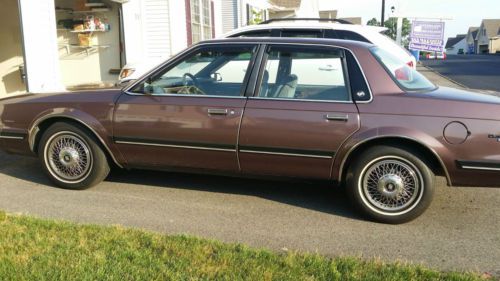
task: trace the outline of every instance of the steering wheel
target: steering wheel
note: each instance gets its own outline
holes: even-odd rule
[[[186,78],[190,78],[192,81],[193,85],[191,85],[197,88],[199,88],[197,78],[193,75],[189,73],[185,73],[183,76],[183,80],[182,82],[184,86],[190,86],[188,83],[188,79]]]

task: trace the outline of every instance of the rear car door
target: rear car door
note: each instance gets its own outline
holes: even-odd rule
[[[275,44],[267,46],[261,63],[254,94],[247,103],[241,125],[239,141],[239,157],[242,173],[259,174],[326,179],[330,178],[331,168],[336,151],[347,138],[359,128],[359,117],[357,108],[351,97],[351,92],[347,76],[344,50],[327,46]]]
[[[114,118],[114,141],[131,167],[180,167],[235,172],[239,170],[236,152],[236,146],[239,126],[246,100],[244,93],[257,48],[255,44],[208,44],[198,46],[156,71],[126,91],[118,100]]]

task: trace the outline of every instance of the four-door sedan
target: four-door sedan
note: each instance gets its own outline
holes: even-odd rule
[[[107,177],[111,164],[125,168],[172,169],[205,171],[224,174],[255,175],[326,180],[346,187],[351,198],[360,210],[374,220],[390,223],[406,222],[420,215],[429,205],[433,196],[435,175],[445,176],[450,186],[498,186],[500,182],[500,98],[445,88],[439,88],[391,54],[371,44],[344,40],[273,38],[235,38],[199,43],[166,62],[122,90],[27,95],[0,101],[0,146],[7,152],[38,156],[45,171],[58,187],[73,189],[83,189],[99,183]]]

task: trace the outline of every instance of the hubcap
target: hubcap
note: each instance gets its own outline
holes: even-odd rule
[[[374,208],[386,212],[399,212],[414,207],[421,190],[421,185],[423,181],[419,170],[412,164],[403,159],[381,159],[371,162],[367,167],[362,174],[362,187],[363,195]]]
[[[46,150],[46,157],[48,164],[49,171],[57,178],[63,181],[72,183],[81,181],[89,174],[92,163],[92,157],[91,152],[86,142],[76,135],[70,132],[61,132],[51,137],[47,143]]]

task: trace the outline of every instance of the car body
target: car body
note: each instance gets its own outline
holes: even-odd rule
[[[445,60],[447,56],[445,52],[430,52],[432,53],[427,53],[426,56],[427,59]]]
[[[355,25],[342,22],[336,22],[332,20],[323,21],[315,19],[304,20],[290,19],[273,20],[257,25],[251,25],[240,28],[223,35],[222,38],[241,37],[294,37],[317,38],[325,38],[351,40],[371,43],[385,49],[398,57],[416,70],[416,59],[409,52],[383,33],[388,29],[384,27]],[[164,60],[161,59],[145,62],[134,62],[128,63],[123,67],[119,76],[119,84],[124,85],[130,81],[135,80],[142,76],[156,65]]]
[[[345,40],[290,38],[232,38],[199,43],[162,64],[122,90],[102,90],[71,93],[33,94],[2,100],[0,104],[0,147],[11,153],[39,156],[43,168],[56,185],[64,188],[81,189],[97,184],[107,176],[110,162],[127,169],[140,168],[164,170],[182,170],[248,176],[264,176],[321,180],[345,186],[356,205],[371,218],[381,222],[396,223],[408,221],[420,215],[431,202],[434,175],[444,176],[450,186],[498,186],[500,181],[500,118],[498,114],[500,98],[442,87],[436,87],[417,72],[384,50],[370,44]]]

